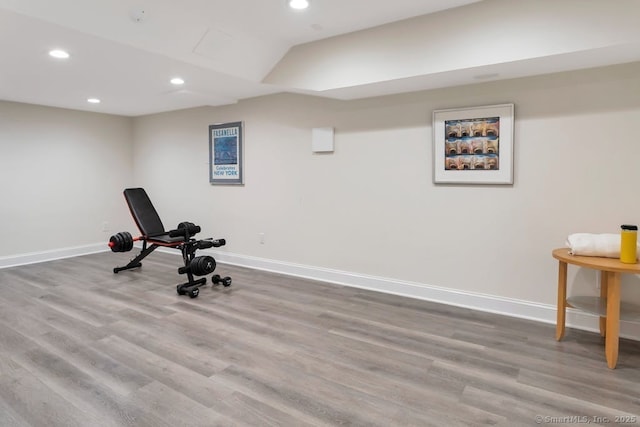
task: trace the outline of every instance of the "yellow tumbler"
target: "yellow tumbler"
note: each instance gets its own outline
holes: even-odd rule
[[[623,263],[633,264],[637,263],[637,229],[638,229],[636,225],[621,225],[621,238],[620,257],[620,261]]]

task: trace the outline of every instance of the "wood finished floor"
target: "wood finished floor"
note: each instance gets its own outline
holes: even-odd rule
[[[380,426],[532,425],[568,423],[563,417],[606,417],[613,424],[617,417],[627,416],[625,425],[640,425],[640,342],[621,340],[618,369],[607,369],[601,336],[569,329],[563,342],[555,342],[553,326],[421,301],[220,264],[216,272],[234,277],[231,288],[206,286],[195,300],[175,293],[179,257],[155,252],[146,259],[142,269],[112,274],[112,267],[126,263],[132,254],[104,253],[0,270],[0,426]],[[555,283],[548,283],[548,292],[555,293]]]

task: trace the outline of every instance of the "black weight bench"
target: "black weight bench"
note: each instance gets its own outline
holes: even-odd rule
[[[190,222],[181,222],[175,230],[166,231],[160,218],[146,192],[143,188],[130,188],[124,190],[123,194],[140,232],[142,236],[134,237],[129,232],[120,232],[110,238],[109,246],[113,252],[126,252],[132,250],[134,241],[142,241],[142,251],[126,265],[114,268],[112,272],[117,273],[121,271],[141,267],[141,261],[157,248],[162,247],[175,248],[181,251],[184,265],[178,269],[178,273],[187,275],[188,281],[176,287],[178,294],[183,295],[188,294],[192,299],[198,296],[200,287],[206,284],[206,277],[195,279],[194,276],[204,276],[213,272],[216,267],[215,259],[210,256],[195,256],[196,250],[222,246],[226,244],[225,239],[204,239],[198,240],[192,237],[201,231],[200,227]],[[226,287],[231,286],[231,277],[222,278],[216,274],[211,277],[213,284],[222,284]]]

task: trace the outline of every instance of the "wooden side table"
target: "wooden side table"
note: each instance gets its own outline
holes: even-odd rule
[[[616,367],[618,356],[619,332],[619,325],[621,316],[620,289],[620,278],[622,273],[640,274],[640,264],[628,264],[622,263],[617,259],[611,258],[569,255],[569,248],[559,248],[552,251],[553,257],[559,261],[556,339],[560,340],[564,337],[565,327],[566,307],[570,307],[593,313],[600,316],[600,334],[605,337],[605,353],[608,367],[612,369]],[[594,297],[575,297],[567,299],[566,295],[567,267],[568,263],[600,271],[600,298]],[[633,319],[640,316],[633,309],[628,318]]]

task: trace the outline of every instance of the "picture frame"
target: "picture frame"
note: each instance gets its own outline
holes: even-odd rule
[[[233,122],[214,124],[209,126],[209,178],[211,184],[216,185],[240,185],[244,184],[243,162],[243,122]]]
[[[513,184],[514,104],[500,104],[496,105],[438,110],[433,110],[433,180],[435,184]]]

